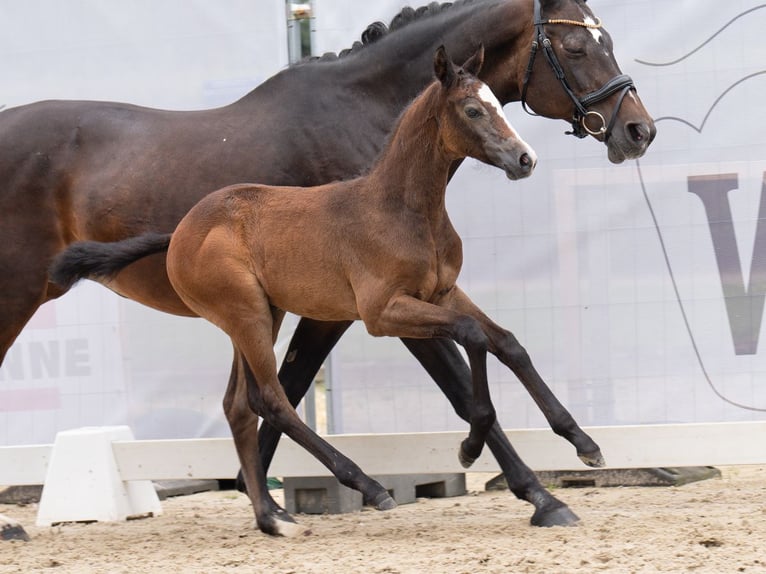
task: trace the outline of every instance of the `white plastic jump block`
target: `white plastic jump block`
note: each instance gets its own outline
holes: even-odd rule
[[[123,521],[131,517],[162,514],[162,508],[152,482],[148,480],[122,481],[112,448],[112,442],[118,440],[135,440],[128,426],[108,427],[89,427],[59,432],[54,443],[38,510],[36,524],[42,527],[64,522]]]

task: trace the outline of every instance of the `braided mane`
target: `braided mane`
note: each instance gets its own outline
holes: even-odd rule
[[[382,38],[405,27],[413,22],[422,20],[439,14],[448,9],[473,3],[476,0],[457,0],[453,2],[433,2],[415,9],[408,7],[403,8],[391,21],[390,25],[386,26],[383,22],[377,21],[370,24],[361,34],[361,41],[355,41],[351,48],[345,49],[338,53],[328,52],[320,56],[310,56],[300,61],[295,65],[319,61],[332,61],[355,53],[369,45],[378,41]]]

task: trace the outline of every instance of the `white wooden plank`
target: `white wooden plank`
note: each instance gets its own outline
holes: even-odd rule
[[[30,445],[26,446],[18,446],[0,447],[0,485],[6,486],[17,485],[36,485],[43,484],[45,477],[48,463],[52,449],[52,445]]]
[[[642,468],[676,466],[717,466],[747,464],[766,464],[766,421],[715,424],[645,425],[625,427],[595,427],[586,429],[600,445],[610,467],[617,468]],[[185,440],[121,441],[112,444],[123,480],[153,480],[233,477],[240,466],[231,439],[189,439]],[[368,474],[441,473],[463,471],[457,459],[457,450],[466,432],[443,432],[381,435],[338,435],[327,437],[328,441],[353,460]],[[584,469],[570,444],[546,429],[506,431],[509,439],[527,465],[536,470]],[[52,445],[26,446],[0,447],[0,485],[43,484]],[[326,476],[330,473],[302,448],[285,438],[281,442],[270,471],[273,476]],[[470,470],[496,472],[500,469],[486,447],[484,452]]]
[[[232,439],[222,438],[220,439],[189,439],[167,440],[117,441],[113,442],[113,451],[123,480],[166,480],[195,478],[199,479],[210,478],[224,478],[236,476],[239,465]]]
[[[646,467],[757,464],[766,464],[766,422],[669,425],[648,425],[625,427],[594,427],[587,430],[601,446],[609,466],[617,468],[642,468]],[[464,471],[457,460],[457,450],[465,432],[444,432],[382,435],[338,435],[327,437],[328,441],[353,460],[368,474],[438,473]],[[133,441],[113,444],[118,463],[124,479],[216,478],[234,476],[239,465],[231,441],[227,439],[209,439],[205,440]],[[576,456],[573,447],[547,429],[507,431],[509,438],[527,465],[536,470],[560,470],[585,468]],[[331,474],[303,449],[285,437],[281,442],[270,471],[273,476],[323,476]],[[498,472],[500,468],[486,447],[484,452],[470,470]]]

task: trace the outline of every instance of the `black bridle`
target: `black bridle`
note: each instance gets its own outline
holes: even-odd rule
[[[634,83],[628,75],[622,74],[613,78],[600,88],[578,99],[568,82],[564,72],[552,47],[550,39],[545,35],[544,24],[565,24],[581,26],[589,28],[601,28],[601,21],[593,24],[571,20],[554,19],[550,20],[543,20],[541,16],[541,0],[534,0],[534,16],[535,34],[523,83],[521,103],[524,110],[531,115],[538,115],[528,109],[526,101],[526,96],[534,62],[538,50],[541,45],[546,58],[568,97],[573,101],[575,109],[571,123],[573,128],[571,132],[565,132],[582,139],[588,135],[604,135],[604,142],[608,141],[618,113],[624,99],[628,92],[635,89]],[[594,110],[588,110],[589,107],[606,99],[619,91],[620,93],[608,125],[602,114]],[[590,117],[597,119],[601,125],[596,129],[591,128],[586,124]]]

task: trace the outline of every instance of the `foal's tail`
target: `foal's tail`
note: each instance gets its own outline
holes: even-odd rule
[[[115,242],[108,243],[93,241],[86,241],[73,243],[55,258],[49,268],[49,274],[52,281],[61,287],[69,288],[81,279],[90,279],[95,280],[112,278],[126,266],[144,257],[167,250],[169,245],[172,234],[162,234],[148,233],[143,235]]]

